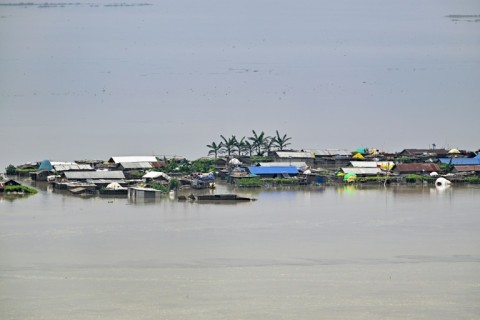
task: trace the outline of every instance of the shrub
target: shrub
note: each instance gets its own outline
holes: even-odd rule
[[[147,184],[147,187],[157,190],[158,190],[164,193],[168,193],[170,189],[169,190],[169,186],[165,184],[157,183],[152,182],[152,183]]]
[[[179,180],[175,178],[172,178],[169,183],[169,189],[171,190],[175,190],[179,188],[180,184]]]
[[[38,191],[36,189],[26,186],[20,185],[16,185],[14,186],[5,186],[4,191],[6,193],[15,192],[29,194],[36,194]]]
[[[6,174],[9,175],[14,175],[16,174],[16,170],[17,170],[15,166],[11,164],[6,168]]]

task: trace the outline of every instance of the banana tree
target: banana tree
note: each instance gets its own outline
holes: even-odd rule
[[[287,141],[291,140],[291,137],[288,137],[285,133],[282,137],[279,133],[277,129],[276,131],[276,137],[273,138],[274,142],[274,144],[279,150],[283,150],[286,146],[292,144]]]

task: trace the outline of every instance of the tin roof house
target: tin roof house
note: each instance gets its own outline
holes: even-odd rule
[[[448,155],[449,154],[449,150],[443,149],[405,149],[398,153],[398,156],[415,157],[444,157]]]
[[[156,162],[158,161],[156,157],[154,156],[113,156],[115,157],[111,157],[108,161],[108,163],[113,164],[126,163],[151,162]]]
[[[273,153],[273,157],[275,162],[281,162],[290,165],[290,163],[295,162],[304,162],[309,166],[313,166],[315,158],[315,156],[313,152],[305,151],[274,151]]]
[[[121,180],[125,179],[124,173],[121,171],[66,171],[61,174],[61,180],[63,181],[67,180],[68,181],[77,181],[98,180]]]

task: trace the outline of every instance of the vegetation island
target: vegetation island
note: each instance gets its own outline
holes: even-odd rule
[[[438,148],[433,144],[427,149],[406,149],[393,153],[387,153],[374,148],[362,147],[354,150],[338,149],[305,149],[297,150],[289,149],[292,138],[277,131],[272,137],[252,129],[252,135],[248,137],[226,137],[220,134],[220,139],[207,144],[207,157],[191,160],[180,157],[152,156],[113,156],[107,160],[90,160],[60,161],[46,160],[16,165],[8,165],[5,176],[0,176],[0,192],[28,194],[37,192],[33,188],[20,184],[16,180],[29,178],[35,182],[53,184],[54,188],[76,194],[128,195],[134,197],[151,197],[181,189],[201,189],[214,188],[216,182],[223,181],[240,188],[304,185],[373,184],[381,185],[412,184],[434,184],[440,177],[452,184],[480,184],[480,150],[474,151]]]

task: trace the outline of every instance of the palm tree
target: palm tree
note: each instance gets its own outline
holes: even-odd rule
[[[221,150],[223,146],[221,142],[218,144],[217,144],[214,142],[213,141],[210,145],[206,145],[210,150],[209,149],[208,155],[214,154],[215,158],[215,160],[217,160],[218,154]]]
[[[227,139],[223,135],[219,136],[221,137],[223,141],[222,144],[223,148],[226,152],[229,158],[230,158],[231,155],[235,146],[236,140],[235,136],[233,134],[232,137]]]
[[[276,131],[276,137],[272,138],[275,140],[275,145],[279,150],[283,150],[286,146],[292,144],[287,141],[291,140],[291,137],[287,137],[287,134],[284,134],[282,138],[279,133],[277,129]]]
[[[257,134],[254,129],[253,131],[252,129],[253,136],[248,138],[252,143],[254,147],[257,151],[257,155],[261,155],[262,153],[261,149],[265,142],[265,135],[263,131],[258,135]]]

